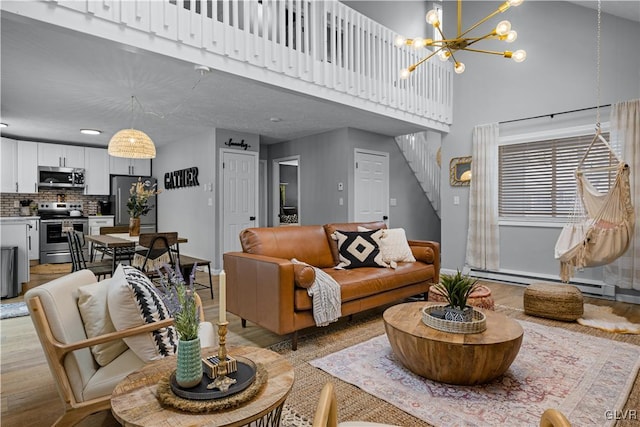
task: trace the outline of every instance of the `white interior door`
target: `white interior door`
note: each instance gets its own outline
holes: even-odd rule
[[[242,251],[239,236],[240,231],[246,228],[257,226],[257,183],[258,155],[254,152],[223,151],[222,160],[222,172],[223,192],[222,215],[223,253],[233,251]]]
[[[355,163],[354,168],[355,172],[354,201],[354,222],[382,221],[388,222],[389,208],[389,157],[388,153],[369,151],[356,149],[354,157]]]

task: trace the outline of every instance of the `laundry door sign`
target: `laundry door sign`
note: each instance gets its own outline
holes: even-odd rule
[[[187,187],[199,186],[198,177],[198,169],[199,168],[195,167],[188,168],[179,170],[165,173],[164,178],[164,185],[165,189],[175,189]]]

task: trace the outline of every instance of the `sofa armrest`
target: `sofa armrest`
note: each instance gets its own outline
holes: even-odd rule
[[[418,261],[434,265],[435,274],[433,283],[439,283],[440,261],[440,243],[435,241],[413,240],[408,240],[408,243],[415,258]]]
[[[243,319],[248,320],[281,335],[295,331],[294,318],[294,265],[290,260],[261,255],[250,254],[241,252],[228,252],[223,255],[224,264],[227,280],[227,310]]]

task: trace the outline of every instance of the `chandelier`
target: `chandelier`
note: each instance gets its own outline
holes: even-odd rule
[[[398,46],[408,45],[418,49],[425,47],[435,47],[434,51],[425,57],[400,72],[400,77],[405,80],[420,65],[432,57],[437,55],[442,61],[446,61],[450,58],[454,61],[454,71],[459,74],[465,71],[465,65],[457,60],[454,54],[459,51],[468,51],[498,55],[512,59],[516,62],[523,62],[526,58],[525,50],[507,51],[495,51],[476,49],[471,47],[481,40],[490,39],[496,39],[510,43],[516,40],[517,34],[511,27],[511,23],[506,20],[499,22],[493,30],[486,34],[478,37],[464,37],[470,32],[496,15],[505,11],[511,7],[520,5],[524,0],[507,0],[493,12],[473,25],[463,32],[461,23],[462,19],[462,0],[458,0],[457,11],[457,36],[452,39],[447,39],[442,31],[438,10],[430,10],[426,15],[426,21],[436,29],[441,37],[440,41],[426,38],[407,39],[401,36],[396,36],[395,43]]]

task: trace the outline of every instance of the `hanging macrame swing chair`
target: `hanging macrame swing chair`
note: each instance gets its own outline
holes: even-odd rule
[[[563,229],[556,243],[555,250],[555,258],[561,262],[560,277],[563,282],[568,282],[576,269],[599,266],[611,263],[626,251],[632,238],[634,226],[634,211],[631,201],[629,178],[630,171],[628,165],[619,159],[602,135],[598,126],[594,139],[579,163],[575,172],[577,191],[577,198],[573,215]],[[584,167],[587,156],[596,142],[604,143],[619,164],[613,166],[589,168]],[[592,185],[587,176],[592,172],[616,171],[615,177],[612,185],[607,193],[601,193]]]
[[[562,230],[555,247],[555,258],[560,261],[560,279],[567,283],[577,269],[607,265],[625,253],[632,238],[635,223],[634,210],[632,205],[629,178],[630,173],[629,166],[617,156],[601,133],[600,124],[600,49],[601,27],[601,0],[598,0],[597,31],[597,108],[596,133],[586,152],[579,162],[575,172],[576,184],[576,199],[574,211],[568,223]],[[618,165],[599,167],[585,167],[585,161],[596,143],[604,144]],[[595,176],[590,173],[615,171],[615,178],[607,193],[600,193],[591,183],[586,175]]]

